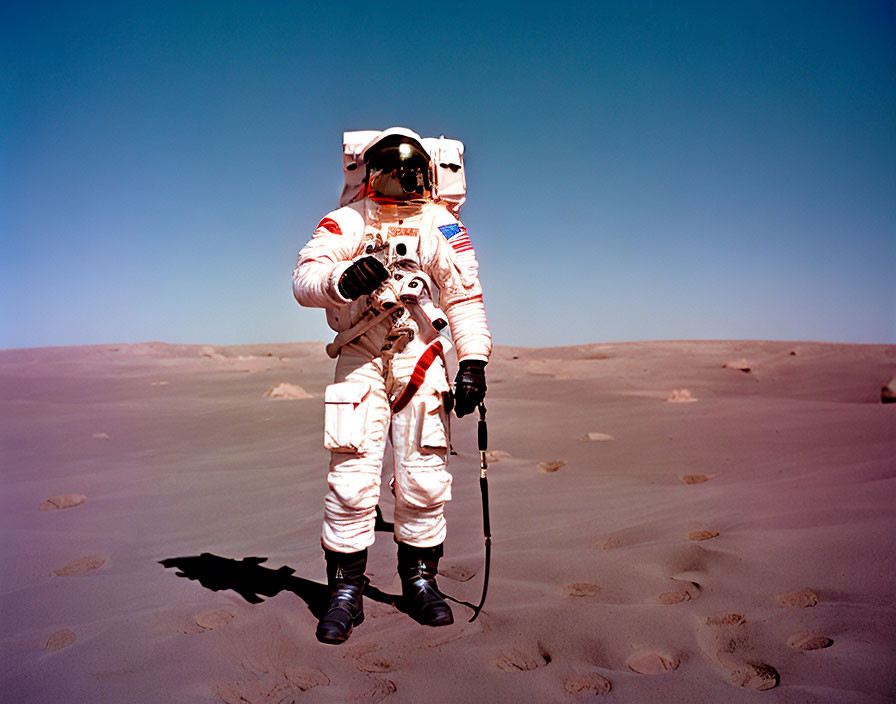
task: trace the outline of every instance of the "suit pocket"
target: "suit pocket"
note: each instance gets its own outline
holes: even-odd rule
[[[431,452],[441,453],[446,451],[448,446],[447,423],[447,417],[441,397],[437,396],[427,396],[422,406],[422,416],[420,420],[420,448],[422,453]]]
[[[358,453],[363,443],[367,411],[366,399],[370,391],[369,384],[359,381],[346,381],[329,385],[325,393],[325,416],[324,445],[329,451],[347,453]]]

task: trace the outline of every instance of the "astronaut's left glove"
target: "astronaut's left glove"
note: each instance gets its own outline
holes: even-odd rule
[[[487,388],[484,369],[487,362],[479,360],[464,360],[459,363],[458,372],[455,379],[455,392],[454,396],[455,412],[458,418],[473,412],[484,399]]]

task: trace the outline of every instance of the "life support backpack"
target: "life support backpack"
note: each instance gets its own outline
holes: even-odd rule
[[[435,202],[443,203],[456,218],[465,200],[466,187],[463,162],[464,144],[458,140],[442,137],[435,138],[423,138],[421,142],[431,158],[433,169],[432,197]],[[361,157],[364,148],[383,132],[377,130],[344,131],[343,144],[343,162],[344,186],[339,203],[340,207],[363,198],[366,176],[366,166]]]

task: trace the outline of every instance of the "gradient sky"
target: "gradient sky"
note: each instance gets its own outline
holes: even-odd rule
[[[292,300],[290,275],[297,253],[322,215],[336,206],[341,186],[341,131],[405,125],[428,137],[443,134],[466,143],[468,199],[461,214],[477,249],[492,332],[496,343],[535,346],[650,339],[766,339],[896,343],[896,4],[888,2],[629,2],[558,3],[152,2],[97,3],[81,1],[0,4],[0,348],[156,340],[219,344],[330,339],[322,311],[302,309]]]

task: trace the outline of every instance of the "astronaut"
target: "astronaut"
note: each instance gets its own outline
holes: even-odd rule
[[[368,547],[372,544],[386,441],[391,440],[394,463],[394,537],[398,544],[398,564],[404,609],[423,625],[441,626],[453,623],[452,611],[440,594],[435,580],[446,534],[444,506],[451,497],[452,478],[446,469],[449,446],[448,416],[452,408],[458,417],[474,412],[486,393],[485,370],[491,347],[475,253],[465,228],[445,204],[433,200],[434,164],[419,135],[407,129],[393,128],[377,133],[360,153],[360,166],[366,170],[358,198],[324,217],[299,255],[293,274],[294,296],[302,306],[325,308],[328,322],[338,335],[326,351],[337,359],[334,383],[326,389],[324,445],[331,451],[322,535],[330,597],[327,613],[318,621],[317,638],[324,643],[343,643],[364,617],[362,601]],[[449,329],[459,361],[452,395],[444,358],[452,343],[440,331]]]

